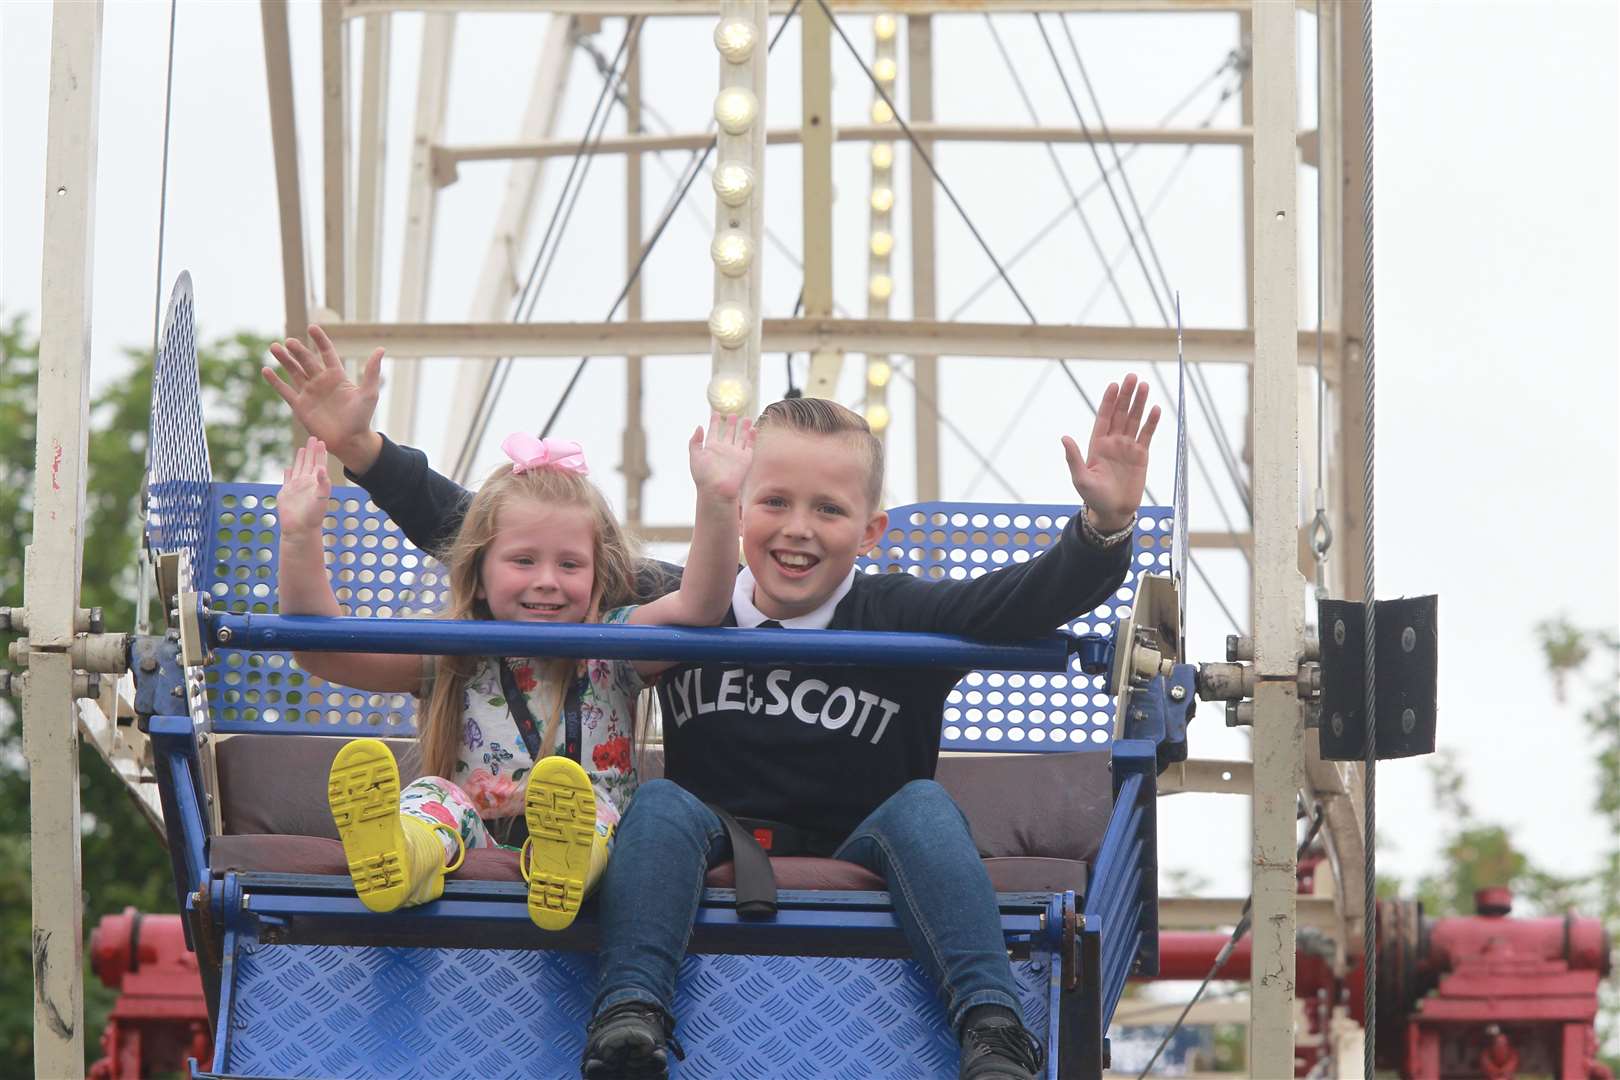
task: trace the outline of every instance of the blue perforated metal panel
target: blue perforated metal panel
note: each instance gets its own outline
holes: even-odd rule
[[[221,731],[262,731],[275,727],[406,736],[414,732],[414,699],[408,694],[377,694],[335,685],[300,670],[290,653],[222,650],[207,672],[214,727]],[[360,488],[334,488],[325,524],[326,561],[340,608],[345,615],[382,617],[438,614],[445,588],[441,566],[411,545]],[[213,484],[211,545],[202,583],[215,609],[245,614],[277,612],[279,524],[275,510],[276,486],[265,484]]]
[[[193,294],[189,274],[181,273],[172,292],[154,364],[152,410],[149,434],[149,466],[146,533],[151,550],[172,553],[185,550],[195,573],[202,565],[203,538],[209,526],[211,469],[203,425],[195,350]]]
[[[594,956],[564,952],[380,948],[297,945],[246,945],[237,956],[234,1008],[223,1036],[224,1073],[257,1076],[524,1077],[576,1077],[596,974]],[[683,964],[675,1005],[686,1060],[675,1064],[672,1076],[692,1080],[926,1080],[955,1075],[958,1052],[933,985],[915,964],[899,959],[689,956]],[[1043,1040],[1048,1036],[1053,983],[1052,958],[1045,956],[1013,964],[1027,1026]]]
[[[1112,739],[1114,705],[1107,692],[1107,677],[1084,675],[1075,657],[1067,674],[996,671],[973,671],[958,684],[947,700],[941,746],[946,750],[1061,751],[1105,748]],[[997,567],[1026,562],[1054,542],[1074,511],[1073,505],[926,503],[892,509],[889,530],[882,544],[861,565],[867,573],[903,572],[938,580],[975,578]],[[1105,603],[1067,625],[1072,632],[1112,635],[1117,621],[1128,614],[1141,573],[1167,573],[1171,563],[1172,513],[1167,507],[1142,507],[1133,541],[1132,569],[1123,586]]]

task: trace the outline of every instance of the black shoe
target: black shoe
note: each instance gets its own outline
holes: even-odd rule
[[[684,1059],[684,1052],[673,1036],[674,1018],[660,1007],[643,1002],[631,1001],[611,1006],[590,1022],[581,1064],[581,1075],[588,1080],[665,1080],[668,1075],[667,1051],[673,1051],[677,1059]]]
[[[1043,1044],[1017,1021],[998,1017],[966,1026],[963,1034],[959,1080],[1032,1080],[1041,1075],[1045,1057]]]

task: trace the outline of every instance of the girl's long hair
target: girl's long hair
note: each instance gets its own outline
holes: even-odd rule
[[[496,535],[500,510],[515,500],[529,499],[547,506],[578,506],[589,510],[594,523],[593,584],[586,622],[599,622],[602,612],[635,602],[635,569],[639,556],[635,543],[620,525],[598,488],[582,475],[567,469],[541,467],[516,474],[505,464],[490,475],[471,502],[456,537],[440,557],[449,581],[444,617],[454,619],[492,619],[487,603],[477,598],[485,553]],[[474,656],[438,656],[418,738],[424,775],[452,778],[464,726],[466,684],[481,660]],[[535,717],[543,734],[558,713],[578,662],[571,659],[548,660],[539,665],[545,708]]]

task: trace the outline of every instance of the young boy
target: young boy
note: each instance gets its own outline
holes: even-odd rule
[[[693,924],[707,868],[732,854],[727,830],[711,805],[744,819],[781,824],[812,849],[864,866],[885,878],[914,956],[944,990],[948,1018],[961,1039],[963,1080],[1023,1080],[1040,1074],[1044,1048],[1023,1028],[994,893],[964,817],[934,780],[944,699],[964,671],[689,664],[670,669],[659,685],[666,749],[666,780],[644,783],[620,825],[616,851],[600,886],[600,981],[582,1066],[584,1077],[665,1077],[676,976]],[[853,562],[884,536],[882,446],[858,415],[823,399],[776,402],[761,415],[754,462],[743,491],[741,522],[744,556],[727,625],[944,632],[997,640],[1036,637],[1094,607],[1118,588],[1128,568],[1130,535],[1145,483],[1148,449],[1160,410],[1144,415],[1148,390],[1131,375],[1105,393],[1086,456],[1067,436],[1063,440],[1074,488],[1086,503],[1053,546],[1036,559],[963,581],[857,573]],[[410,536],[442,534],[456,490],[411,454],[383,440],[361,482]],[[298,386],[283,391],[301,418],[317,412],[319,368],[288,368]],[[404,500],[407,479],[418,495],[429,483],[430,503]]]

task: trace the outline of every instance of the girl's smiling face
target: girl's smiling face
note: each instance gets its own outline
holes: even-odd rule
[[[592,512],[585,506],[545,504],[532,499],[512,499],[496,513],[496,533],[483,554],[476,597],[487,605],[496,620],[565,623],[585,622],[590,612],[595,573],[593,557],[596,541]]]

